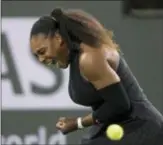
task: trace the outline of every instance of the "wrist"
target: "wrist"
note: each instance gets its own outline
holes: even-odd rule
[[[78,117],[76,121],[77,123],[77,128],[79,129],[83,129],[84,127],[82,121],[82,117]]]

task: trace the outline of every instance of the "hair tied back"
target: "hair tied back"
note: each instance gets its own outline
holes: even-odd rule
[[[63,13],[61,9],[59,8],[54,9],[51,13],[51,16],[55,18],[57,20],[59,20],[63,15]]]

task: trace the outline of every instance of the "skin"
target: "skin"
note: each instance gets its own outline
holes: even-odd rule
[[[57,61],[60,68],[67,68],[68,66],[68,50],[66,44],[61,38],[59,34],[57,32],[54,37],[46,36],[43,34],[41,33],[37,35],[31,37],[30,44],[32,51],[33,54],[36,55],[37,55],[38,60],[43,63],[47,64],[47,65],[51,63],[53,58],[55,58]]]
[[[107,86],[121,81],[119,77],[114,70],[115,70],[118,65],[119,59],[119,55],[116,49],[112,49],[107,46],[103,45],[98,49],[93,48],[83,43],[82,42],[80,46],[81,52],[81,54],[79,60],[79,66],[81,73],[85,79],[89,81],[97,90],[101,89]],[[51,63],[52,59],[55,57],[57,61],[60,68],[67,68],[68,66],[68,49],[66,43],[58,33],[56,33],[53,38],[49,37],[44,36],[46,35],[40,34],[31,37],[30,43],[32,51],[33,54],[37,55],[38,60],[43,63],[43,62],[47,64]],[[77,124],[76,119],[78,118],[69,118],[61,117],[56,124],[56,127],[65,134],[77,130]],[[82,123],[85,128],[94,124],[92,116],[92,114],[89,114],[89,115],[82,117]]]

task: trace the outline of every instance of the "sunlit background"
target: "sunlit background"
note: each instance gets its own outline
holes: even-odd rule
[[[131,68],[151,102],[163,113],[163,5],[162,0],[126,0],[122,1],[51,1],[2,1],[2,30],[1,34],[2,40],[2,144],[8,145],[15,144],[33,144],[37,145],[46,144],[56,145],[71,144],[77,144],[84,131],[78,131],[67,136],[64,136],[55,129],[55,124],[59,116],[82,116],[88,114],[91,109],[74,104],[69,97],[67,87],[69,73],[68,69],[64,71],[55,69],[51,70],[39,64],[31,55],[29,47],[29,38],[30,28],[37,18],[43,15],[48,15],[55,7],[70,8],[79,8],[91,13],[101,21],[109,30],[113,30],[115,35],[115,39],[120,46]]]

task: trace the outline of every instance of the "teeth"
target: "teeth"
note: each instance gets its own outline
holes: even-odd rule
[[[59,64],[58,61],[55,65],[56,68],[59,68]]]
[[[47,66],[49,67],[58,68],[58,65],[57,64],[53,64],[52,62],[50,63],[48,63]]]
[[[46,62],[45,65],[49,66],[47,67],[59,68],[59,63],[57,62],[54,64],[51,60],[50,62]]]
[[[47,65],[51,65],[53,63],[51,62],[49,63],[47,63]]]

